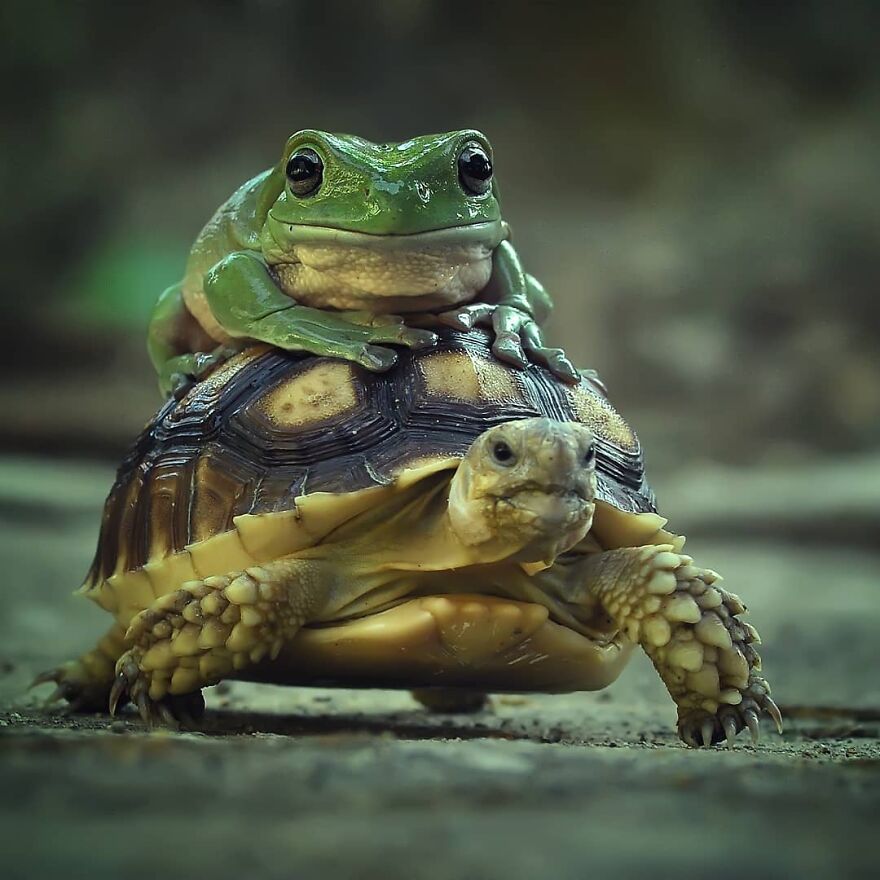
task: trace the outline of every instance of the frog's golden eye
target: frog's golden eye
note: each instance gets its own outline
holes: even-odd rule
[[[466,144],[459,155],[458,162],[459,179],[465,191],[472,194],[481,195],[489,191],[493,172],[492,163],[484,147],[476,141],[471,141]]]
[[[291,192],[295,195],[301,197],[309,196],[316,192],[322,182],[324,166],[320,157],[313,149],[304,148],[296,151],[289,159],[286,168],[286,174]]]

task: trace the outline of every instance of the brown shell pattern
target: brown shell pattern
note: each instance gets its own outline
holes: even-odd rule
[[[506,421],[538,416],[587,424],[597,436],[598,497],[624,511],[655,512],[654,496],[646,481],[639,439],[609,403],[601,385],[585,375],[579,386],[569,387],[536,365],[520,371],[492,358],[487,334],[479,329],[465,333],[443,330],[437,347],[415,352],[402,350],[396,367],[379,375],[345,362],[259,347],[244,353],[194,387],[182,401],[168,401],[144,430],[122,463],[105,506],[98,547],[85,584],[93,586],[118,571],[130,571],[232,528],[234,516],[292,509],[295,497],[314,492],[348,492],[392,481],[401,470],[426,459],[463,455],[475,438],[489,427]]]

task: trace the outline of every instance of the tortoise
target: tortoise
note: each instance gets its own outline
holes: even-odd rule
[[[226,678],[304,685],[461,689],[466,692],[566,692],[604,688],[618,676],[637,644],[647,652],[678,708],[678,733],[692,747],[731,741],[745,727],[756,740],[762,711],[782,723],[760,669],[755,628],[740,619],[744,605],[682,552],[684,538],[666,530],[646,478],[639,438],[612,406],[598,378],[587,372],[576,385],[563,383],[540,365],[519,369],[494,359],[486,331],[444,331],[436,348],[404,352],[389,373],[375,374],[344,360],[299,355],[263,346],[247,348],[157,413],[121,465],[104,510],[97,550],[82,591],[115,618],[110,632],[86,655],[39,676],[76,707],[117,706],[130,699],[147,722],[191,722],[203,706],[200,689]]]

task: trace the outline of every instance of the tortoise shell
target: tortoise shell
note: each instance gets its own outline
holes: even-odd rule
[[[584,423],[597,437],[598,499],[626,513],[655,513],[655,500],[645,479],[641,447],[635,434],[611,405],[599,381],[586,375],[576,386],[565,385],[540,366],[516,369],[492,358],[489,336],[479,329],[466,333],[444,330],[436,348],[402,352],[394,369],[379,375],[345,361],[294,354],[263,346],[249,348],[193,387],[181,401],[169,400],[146,427],[122,463],[105,506],[98,547],[83,589],[94,592],[111,577],[145,568],[148,573],[162,561],[241,526],[242,519],[293,510],[313,493],[349,493],[375,486],[390,486],[402,472],[462,457],[475,438],[491,426],[507,421],[538,416]]]

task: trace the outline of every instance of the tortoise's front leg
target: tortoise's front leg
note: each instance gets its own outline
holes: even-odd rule
[[[758,720],[762,710],[771,716],[781,734],[782,722],[779,710],[769,695],[770,688],[759,673],[762,664],[754,646],[760,643],[754,627],[738,618],[746,610],[739,598],[718,587],[719,576],[714,572],[694,567],[690,557],[673,552],[671,545],[615,549],[586,558],[580,573],[584,578],[580,586],[598,599],[619,627],[646,651],[678,707],[678,727],[681,738],[690,746],[708,746],[725,740],[730,744],[738,732],[747,727],[754,741],[758,739]]]
[[[322,602],[328,591],[322,588],[311,563],[293,559],[284,559],[225,576],[184,583],[179,589],[164,596],[134,618],[124,637],[129,647],[118,660],[109,700],[111,714],[123,698],[131,699],[146,723],[161,721],[173,725],[177,719],[186,720],[186,704],[180,698],[200,695],[201,688],[211,685],[269,655],[274,657]]]
[[[98,642],[95,647],[78,658],[42,673],[36,677],[31,687],[48,682],[56,682],[56,689],[47,699],[47,704],[64,698],[72,711],[94,711],[106,708],[109,693],[114,680],[115,664],[124,650],[124,628],[116,623]]]

